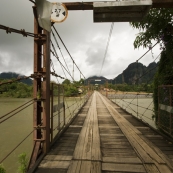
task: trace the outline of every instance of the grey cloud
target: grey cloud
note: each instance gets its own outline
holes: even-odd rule
[[[88,65],[96,65],[96,67],[99,63],[100,65],[100,62],[103,58],[104,53],[103,49],[99,48],[89,48],[86,53],[87,54],[87,58],[86,61]]]
[[[75,61],[78,65],[83,73],[86,77],[91,76],[96,74],[99,75],[100,70],[104,55],[108,37],[110,29],[111,23],[93,23],[93,11],[69,11],[69,17],[62,23],[58,24],[54,24],[61,37]],[[140,50],[134,50],[133,46],[133,42],[138,31],[131,28],[128,23],[115,23],[108,51],[103,68],[102,75],[107,77],[112,78],[121,73],[126,68],[128,64],[133,62],[147,50],[138,49]],[[7,35],[5,31],[0,30],[0,72],[7,71],[11,71],[23,73],[29,75],[33,70],[33,38],[28,37],[26,38],[21,35],[12,33]],[[18,29],[25,29],[26,31],[33,32],[33,21],[34,17],[32,8],[33,4],[28,0],[1,0],[0,5],[0,24],[3,25]],[[67,63],[72,73],[72,64],[70,58],[58,39],[62,51]],[[52,57],[57,74],[64,76],[60,66],[55,57]],[[152,57],[146,56],[143,61],[145,63],[152,61]],[[75,71],[75,76],[79,78],[79,73]],[[58,54],[62,62],[64,61],[58,52]],[[153,55],[157,55],[159,51],[157,50]],[[64,0],[69,1],[73,0]]]

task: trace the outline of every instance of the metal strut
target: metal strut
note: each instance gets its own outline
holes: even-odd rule
[[[33,151],[30,160],[28,168],[28,170],[30,170],[38,163],[36,162],[40,160],[40,157],[42,157],[49,151],[50,147],[50,33],[43,29],[38,25],[37,14],[36,7],[33,7],[34,17],[34,32],[35,34],[44,35],[44,40],[43,37],[41,39],[37,38],[34,39],[34,74],[32,75],[34,79],[33,82],[33,96],[35,100],[36,100],[34,104],[33,121],[33,130],[34,128],[33,137],[33,144],[34,142]]]

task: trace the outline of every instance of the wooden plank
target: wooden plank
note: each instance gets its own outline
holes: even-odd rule
[[[114,153],[112,154],[117,153],[132,153],[130,154],[134,153],[135,153],[135,152],[132,147],[127,147],[129,148],[102,148],[102,152],[105,153]]]
[[[39,166],[39,168],[51,168],[49,169],[54,168],[58,168],[67,169],[69,167],[70,163],[70,161],[53,161],[43,160]]]
[[[88,115],[86,114],[78,114],[79,117],[86,117]]]
[[[71,125],[68,127],[83,127],[80,125]]]
[[[111,144],[113,141],[114,145],[126,144],[125,145],[127,144],[128,146],[129,142],[126,138],[110,138],[110,136],[107,140],[102,137],[101,139],[103,144]]]
[[[78,161],[73,161],[75,160],[71,161],[70,165],[68,169],[67,173],[80,173],[81,161],[80,160]]]
[[[142,163],[140,159],[136,157],[127,157],[129,158],[123,157],[117,157],[119,158],[115,157],[103,157],[103,162],[106,163],[106,162],[111,163],[130,163],[137,164]]]
[[[86,135],[87,131],[87,128],[91,117],[90,116],[91,108],[90,108],[87,115],[82,128],[80,133],[79,136],[76,146],[73,157],[75,159],[81,159],[82,157],[83,150],[84,148],[85,140],[87,133]]]
[[[92,100],[92,103],[90,107],[89,111],[86,118],[82,129],[78,139],[77,144],[75,149],[73,158],[76,159],[96,160],[101,160],[100,144],[99,131],[98,126],[98,122],[96,108],[96,97],[94,93]]]
[[[93,106],[93,128],[92,143],[92,151],[91,160],[94,160],[101,161],[101,157],[100,144],[100,139],[99,132],[98,121],[96,107],[96,96],[92,99],[94,99]]]
[[[159,138],[162,139],[164,138],[160,135],[144,135],[148,138],[155,138],[153,139],[157,138],[155,139]]]
[[[91,161],[82,161],[81,164],[80,173],[90,173],[91,167]]]
[[[110,137],[115,137],[113,138],[121,137],[119,138],[124,137],[124,134],[109,134],[109,138]],[[108,134],[105,133],[103,134],[104,133],[100,134],[101,135],[99,136],[104,138],[108,136]]]
[[[112,126],[108,124],[104,125],[99,125],[99,128],[102,129],[106,130],[109,129],[115,130],[120,129],[118,126],[112,125]]]
[[[60,161],[68,161],[72,160],[72,156],[58,155],[46,155],[44,159],[45,160],[54,161],[52,160],[57,161],[59,160]]]
[[[145,167],[147,171],[147,173],[160,173],[160,172],[155,165],[156,164],[144,164]]]
[[[91,168],[90,173],[101,173],[101,162],[91,162]]]
[[[118,139],[115,141],[106,141],[106,140],[101,142],[104,144],[107,145],[127,145],[128,146],[130,144],[128,140],[124,142],[123,143],[122,139]]]
[[[165,171],[166,172],[171,172],[169,168],[170,167],[166,165],[165,160],[164,160],[148,145],[146,141],[141,138],[142,134],[138,133],[138,130],[134,130],[137,129],[131,124],[123,117],[112,107],[110,103],[106,102],[105,99],[101,96],[102,99],[108,109],[109,109],[110,113],[113,117],[123,132],[126,136],[129,141],[137,152],[141,157],[145,164],[146,163],[155,164],[155,165],[159,170],[161,172]]]
[[[124,128],[124,132],[126,128],[126,135],[128,135],[128,139],[132,142],[132,141],[136,141],[132,143],[135,144],[136,142],[136,146],[134,146],[137,150],[141,156],[142,157],[141,151],[140,153],[139,151],[143,150],[150,158],[157,161],[157,162],[161,164],[165,164],[165,163],[162,158],[158,156],[158,154],[154,151],[153,150],[143,139],[142,140],[140,136],[134,133],[134,131],[133,131],[127,127],[129,123],[130,122],[126,122],[123,124]],[[134,125],[133,128],[135,128]],[[135,147],[138,146],[137,148]],[[145,163],[145,160],[144,161]]]
[[[169,167],[173,170],[173,165],[167,156],[165,156],[165,155],[157,146],[153,145],[154,144],[145,138],[147,137],[141,136],[141,138],[145,141],[146,141],[147,144],[161,157],[165,162],[166,163],[167,163]]]
[[[112,171],[127,172],[140,173],[144,173],[146,172],[143,166],[144,165],[130,164],[123,164],[107,163],[102,163],[102,170],[105,171]]]
[[[104,144],[100,145],[102,146],[102,148],[116,149],[125,149],[131,147],[130,143],[129,145],[118,145]]]
[[[82,153],[81,159],[88,159],[88,161],[91,157],[91,153],[92,141],[93,130],[92,132],[92,124],[93,124],[91,120],[89,123],[88,121],[88,128],[86,130],[86,135],[84,139],[84,143],[82,152],[81,155]]]

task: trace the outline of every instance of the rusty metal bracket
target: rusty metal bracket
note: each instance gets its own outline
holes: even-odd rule
[[[33,74],[31,74],[31,78],[46,78],[45,72],[37,72]]]
[[[34,129],[41,129],[45,130],[47,128],[45,126],[41,126],[37,125],[39,126],[34,126]]]

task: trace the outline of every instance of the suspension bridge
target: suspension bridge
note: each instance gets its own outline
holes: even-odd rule
[[[51,26],[51,32],[39,26],[38,17],[38,12],[35,5],[33,8],[34,16],[34,33],[27,32],[23,29],[19,30],[8,26],[0,25],[0,30],[5,30],[7,34],[14,33],[20,34],[26,37],[34,37],[34,63],[33,72],[30,76],[22,77],[5,82],[1,82],[0,86],[7,85],[29,78],[33,78],[33,99],[28,101],[7,113],[0,116],[0,124],[4,128],[6,123],[30,106],[33,106],[33,129],[21,140],[4,153],[0,158],[0,163],[5,163],[20,146],[33,135],[32,150],[28,165],[27,172],[30,173],[34,172],[37,173],[51,172],[68,173],[89,172],[98,173],[102,172],[106,173],[113,172],[152,172],[169,173],[173,172],[173,147],[172,94],[173,87],[170,84],[159,88],[159,115],[157,125],[161,128],[163,133],[147,124],[145,117],[152,120],[152,118],[145,115],[146,111],[153,111],[151,107],[152,101],[145,107],[139,104],[140,97],[151,98],[151,93],[145,95],[139,92],[134,94],[130,94],[126,92],[122,94],[105,91],[95,91],[91,90],[91,85],[83,86],[84,94],[77,97],[67,98],[64,95],[64,87],[59,83],[59,79],[69,79],[74,82],[74,69],[76,68],[80,75],[80,77],[85,79],[84,75],[73,58],[58,32],[55,25]],[[106,4],[89,2],[75,3],[65,3],[67,10],[94,10],[94,22],[102,22],[131,21],[139,20],[149,9],[144,7],[141,9],[146,11],[139,15],[138,7],[134,8],[135,12],[129,19],[128,16],[133,11],[128,12],[125,8],[126,13],[125,17],[122,13],[115,14],[115,9],[118,9],[114,3],[107,2]],[[173,7],[173,0],[168,0],[163,1],[157,0],[153,0],[149,8],[162,8]],[[73,65],[73,73],[71,73],[57,39],[61,42],[72,61]],[[52,58],[56,59],[62,69],[64,76],[57,75]],[[50,77],[52,74],[57,80],[58,84],[52,83],[50,86]],[[136,81],[143,77],[146,73],[150,73],[153,69],[137,77]],[[169,104],[165,105],[164,98],[166,92]],[[108,46],[113,26],[112,24],[107,46]],[[145,54],[137,60],[137,64],[145,55]],[[137,114],[130,113],[127,109],[128,108]],[[124,108],[120,103],[122,100],[124,104]],[[59,59],[61,54],[63,62]],[[104,56],[101,71],[103,66],[105,57]],[[139,112],[142,107],[145,110]],[[59,48],[60,54],[56,53]],[[132,99],[127,101],[128,96]],[[50,39],[51,34],[54,40]],[[36,2],[29,0],[34,4]],[[154,61],[160,56],[160,53]],[[167,116],[163,118],[162,114]],[[135,110],[133,106],[137,106]]]

